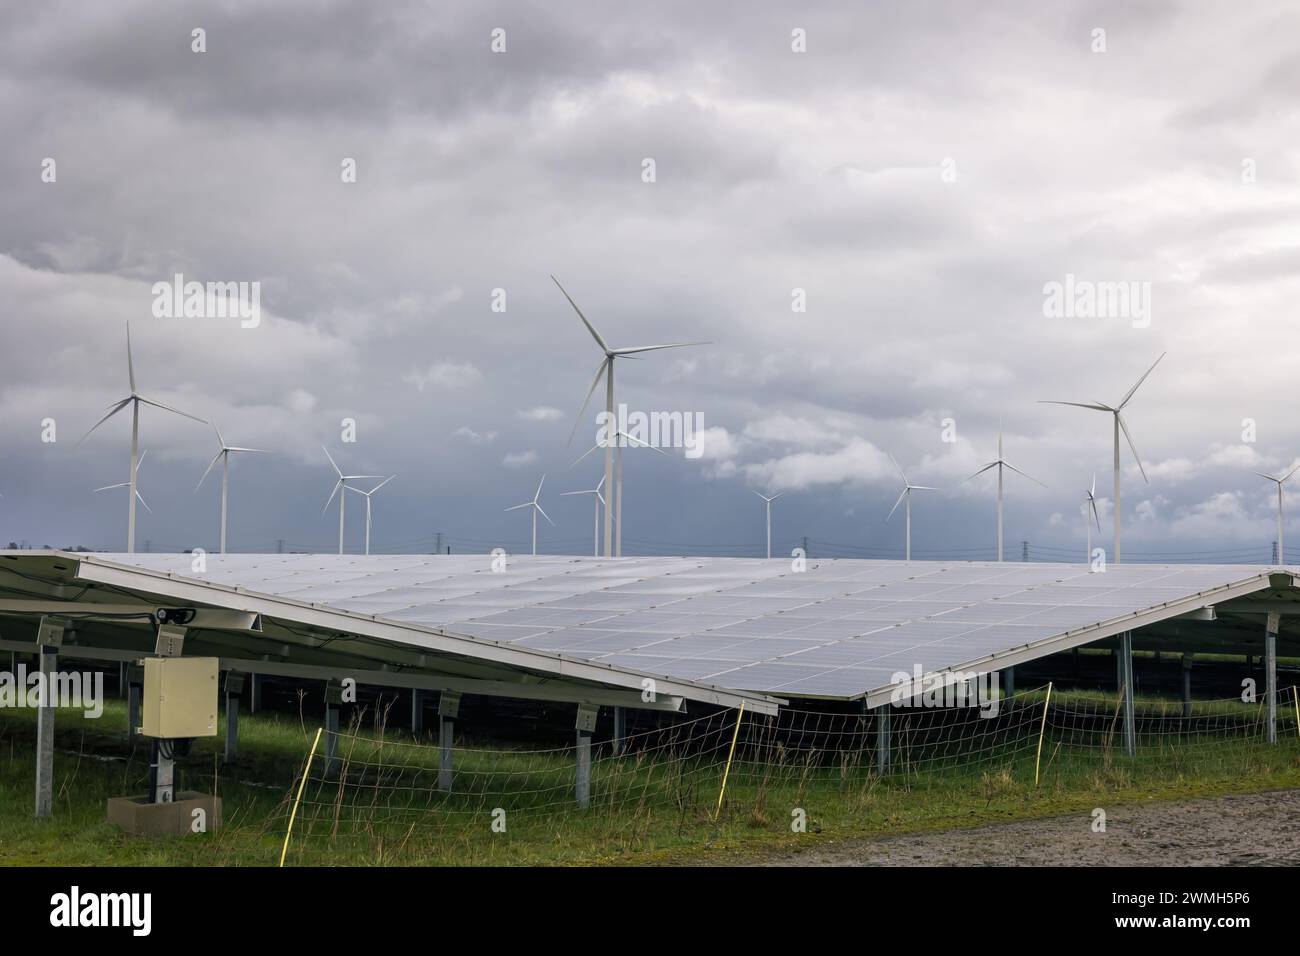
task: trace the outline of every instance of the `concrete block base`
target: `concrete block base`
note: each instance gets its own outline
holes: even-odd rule
[[[107,821],[128,833],[145,836],[181,836],[196,832],[211,832],[220,828],[222,821],[222,800],[216,796],[190,791],[180,791],[174,802],[165,804],[148,803],[148,796],[110,798],[107,802]],[[202,810],[203,831],[196,831],[196,810]]]

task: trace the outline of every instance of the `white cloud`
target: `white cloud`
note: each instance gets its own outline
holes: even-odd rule
[[[481,371],[470,362],[449,361],[432,364],[422,371],[412,371],[403,377],[403,381],[413,384],[422,393],[428,386],[436,386],[450,390],[461,390],[478,383],[483,377]]]
[[[1262,467],[1264,460],[1253,445],[1242,443],[1216,446],[1207,457],[1206,461],[1209,465],[1233,468],[1254,469]]]
[[[758,463],[745,465],[743,470],[750,482],[773,490],[795,490],[827,485],[864,485],[876,482],[893,473],[893,467],[885,453],[863,438],[853,438],[841,448],[827,452],[800,452]]]
[[[1179,483],[1187,481],[1196,476],[1197,472],[1197,466],[1192,460],[1184,457],[1176,457],[1145,466],[1147,478],[1152,481],[1163,481],[1169,483]]]
[[[1236,492],[1218,492],[1207,499],[1182,510],[1169,526],[1172,534],[1195,538],[1230,539],[1234,541],[1272,541],[1271,530],[1274,523],[1268,519],[1252,518],[1245,509],[1240,494]]]
[[[559,409],[548,406],[537,406],[532,408],[518,411],[516,416],[522,419],[535,422],[553,421],[563,418],[563,412]]]
[[[488,431],[480,433],[467,426],[461,426],[451,433],[452,437],[464,440],[472,444],[479,445],[489,444],[494,441],[498,434],[498,431]]]
[[[307,413],[316,409],[317,399],[312,393],[304,389],[297,388],[290,391],[286,399],[286,405],[292,411],[300,413]]]
[[[1169,499],[1162,495],[1157,494],[1151,498],[1140,501],[1135,507],[1134,512],[1139,521],[1149,523],[1158,521],[1162,513],[1170,503]]]
[[[778,414],[750,422],[743,429],[744,437],[754,442],[785,444],[800,447],[824,446],[829,443],[843,443],[847,438],[841,429],[835,427],[824,415],[820,421],[782,414]]]
[[[712,426],[705,429],[696,436],[701,450],[700,460],[704,463],[703,475],[708,478],[732,478],[737,472],[737,459],[740,454],[743,441],[722,426]]]
[[[505,467],[519,469],[534,464],[540,459],[537,452],[533,450],[527,450],[522,452],[515,452],[507,453],[503,458],[502,463]]]

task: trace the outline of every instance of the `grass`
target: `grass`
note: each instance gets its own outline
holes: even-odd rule
[[[950,828],[1046,816],[1150,799],[1179,799],[1300,786],[1300,738],[1280,707],[1280,744],[1272,748],[1241,734],[1259,711],[1228,702],[1197,706],[1218,733],[1185,739],[1173,736],[1144,738],[1137,759],[1123,757],[1109,731],[1089,738],[1096,746],[1072,748],[1066,734],[1049,734],[1043,745],[1041,783],[1033,786],[1038,726],[1027,711],[1015,737],[969,761],[934,760],[939,749],[910,754],[930,771],[879,776],[870,771],[870,751],[840,759],[795,747],[780,760],[759,760],[751,747],[733,765],[720,819],[713,820],[732,719],[724,714],[697,739],[705,755],[664,760],[653,754],[616,759],[596,748],[592,807],[581,812],[572,806],[573,753],[537,753],[497,747],[457,750],[457,793],[436,791],[436,747],[413,745],[409,734],[367,727],[365,740],[341,741],[344,786],[325,776],[322,756],[315,761],[289,854],[290,865],[457,864],[501,865],[684,862],[706,860],[720,851],[761,854],[807,846],[812,841]],[[221,794],[227,820],[220,831],[181,838],[149,839],[126,836],[103,820],[108,797],[145,792],[148,771],[147,748],[126,745],[124,706],[110,700],[98,721],[62,710],[56,720],[55,807],[52,820],[33,820],[35,712],[0,711],[0,865],[274,865],[278,862],[293,786],[315,734],[315,722],[290,714],[240,715],[241,758],[233,768],[220,765],[221,738],[196,741],[183,781],[186,788]],[[1179,703],[1141,697],[1135,704],[1140,715],[1177,714]],[[1085,706],[1089,695],[1053,694],[1063,707]],[[807,833],[790,831],[796,809],[807,815]],[[498,805],[505,809],[505,833],[492,830]]]

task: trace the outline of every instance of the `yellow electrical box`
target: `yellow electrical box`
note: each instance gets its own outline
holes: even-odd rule
[[[143,710],[143,725],[141,732],[145,737],[168,739],[216,736],[217,728],[219,662],[217,658],[152,657],[144,659]]]

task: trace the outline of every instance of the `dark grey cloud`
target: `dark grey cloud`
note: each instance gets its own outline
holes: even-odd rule
[[[1248,472],[1289,463],[1300,443],[1284,407],[1292,371],[1286,350],[1258,347],[1290,335],[1296,208],[1295,10],[1281,2],[1231,10],[1184,3],[744,3],[612,7],[603,3],[134,3],[5,4],[0,49],[0,352],[12,357],[0,386],[0,539],[121,546],[123,508],[88,489],[123,478],[126,430],[117,419],[78,450],[71,443],[124,388],[123,333],[132,320],[141,385],[277,456],[239,463],[232,538],[249,546],[330,546],[324,441],[357,468],[399,475],[376,505],[376,541],[387,548],[425,548],[441,530],[465,547],[523,544],[526,527],[501,509],[527,497],[543,470],[554,493],[587,486],[596,469],[571,468],[591,430],[565,444],[599,353],[547,276],[555,273],[612,342],[709,339],[713,346],[625,363],[618,392],[633,408],[701,410],[715,440],[705,462],[629,456],[627,538],[642,551],[703,544],[757,548],[761,527],[746,487],[785,483],[778,534],[870,548],[898,547],[900,530],[882,520],[896,492],[885,451],[945,490],[916,513],[917,549],[991,544],[991,489],[961,480],[992,454],[1000,420],[1014,461],[1049,484],[1008,489],[1008,538],[1075,547],[1081,489],[1110,462],[1106,422],[1034,404],[1036,398],[1116,399],[1161,350],[1171,353],[1134,405],[1131,421],[1153,479],[1125,475],[1133,549],[1268,547],[1270,503]],[[214,441],[203,427],[158,413],[143,422],[150,456],[140,537],[160,547],[211,543],[216,520],[209,496],[191,492]],[[260,280],[266,319],[259,329],[150,316],[150,285],[177,272],[199,280]],[[1044,317],[1043,285],[1065,278],[1152,283],[1153,322]],[[586,503],[556,498],[551,547],[579,551],[587,542]],[[59,420],[59,443],[38,442],[42,418]],[[342,419],[358,421],[359,443],[340,445]],[[189,52],[192,27],[207,29],[208,53]],[[520,417],[536,405],[563,409],[563,419]],[[1257,419],[1259,442],[1242,445],[1241,419]],[[507,54],[489,52],[492,28],[507,30]],[[57,159],[58,183],[40,182],[43,158]],[[1107,30],[1107,53],[1089,52],[1091,30]],[[792,29],[807,30],[808,53],[790,52]],[[341,161],[357,160],[358,183],[340,182]],[[807,312],[791,312],[792,289],[806,290]],[[644,158],[656,160],[657,183],[640,181]],[[946,418],[956,420],[958,442],[938,440]],[[491,311],[493,289],[507,290],[508,311]],[[1260,175],[1242,182],[1247,157]]]

